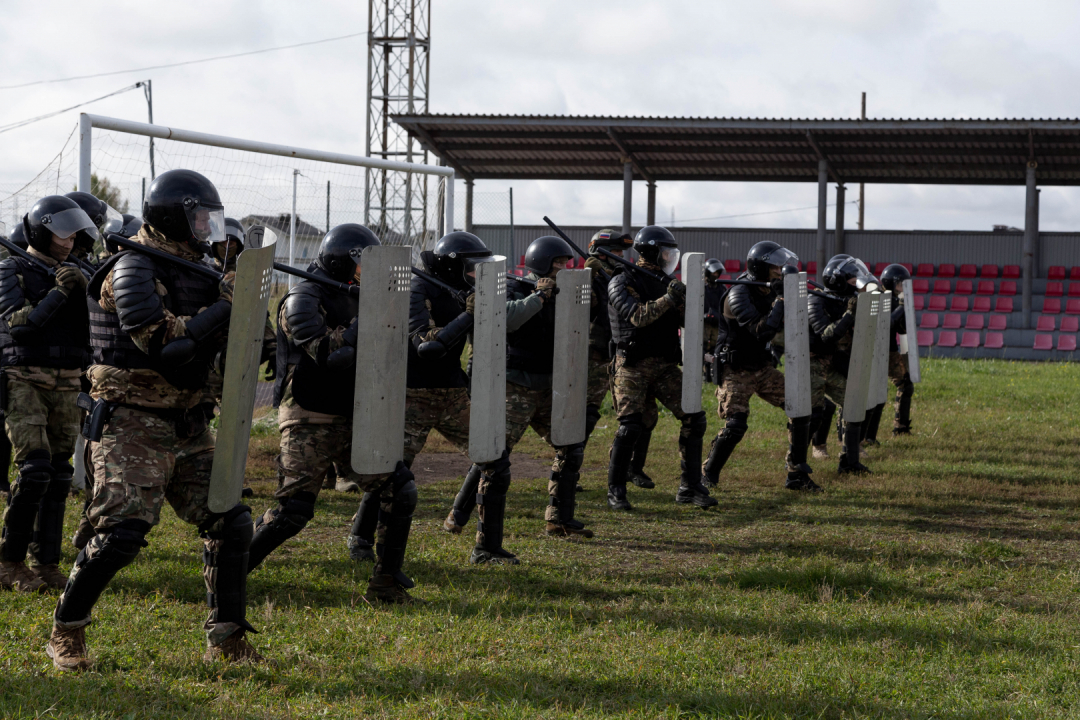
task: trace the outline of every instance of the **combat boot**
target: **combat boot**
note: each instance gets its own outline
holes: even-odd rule
[[[376,562],[376,557],[373,545],[369,542],[356,535],[350,535],[347,541],[347,545],[350,555],[350,559],[359,562]]]
[[[689,428],[690,432],[688,437],[680,437],[681,453],[681,482],[676,497],[676,502],[680,504],[693,504],[704,509],[717,505],[718,501],[710,496],[708,491],[702,483],[702,440],[706,424],[705,414],[701,412],[684,417],[684,428]]]
[[[360,493],[360,487],[358,483],[347,476],[337,478],[334,489],[338,492],[345,493]]]
[[[830,457],[827,447],[827,445],[823,444],[821,445],[814,445],[812,451],[812,455],[814,459],[829,459]]]
[[[254,663],[263,663],[265,659],[250,643],[246,638],[245,630],[240,630],[230,635],[221,643],[217,645],[209,644],[202,660],[208,663],[221,660],[233,663],[245,662]]]
[[[551,480],[556,484],[555,495],[549,499],[549,504],[554,510],[555,517],[546,521],[545,534],[549,536],[564,537],[576,536],[586,538],[593,538],[593,532],[587,529],[583,523],[575,519],[576,505],[576,488],[578,472],[569,473],[565,470],[560,473],[552,473]]]
[[[911,394],[907,393],[902,395],[898,403],[894,418],[893,435],[907,435],[911,434],[911,422],[910,418],[911,398]]]
[[[326,490],[332,490],[336,489],[337,474],[334,465],[331,463],[324,476],[321,489]]]
[[[42,580],[27,567],[24,562],[0,561],[0,588],[22,592],[44,592],[47,588],[46,583]]]
[[[644,466],[646,462],[651,440],[652,431],[647,429],[641,432],[635,444],[630,466],[629,480],[636,486],[643,489],[655,489],[655,482],[644,472]]]
[[[364,597],[369,603],[378,603],[404,605],[413,604],[424,604],[425,601],[415,598],[408,593],[408,589],[414,587],[414,583],[402,574],[397,573],[408,581],[407,585],[402,583],[397,576],[385,574],[374,575],[369,581],[368,587]]]
[[[45,583],[47,589],[63,590],[67,583],[67,576],[60,571],[57,564],[48,564],[31,567],[31,570],[37,577]]]
[[[870,470],[859,461],[861,450],[861,422],[849,422],[845,424],[843,435],[843,449],[839,459],[838,474],[871,474]]]
[[[716,487],[719,483],[719,474],[737,445],[741,440],[747,429],[747,413],[734,413],[726,422],[724,429],[713,439],[708,456],[701,470],[703,484],[708,488]]]
[[[476,503],[476,497],[482,472],[479,465],[473,464],[466,475],[459,491],[455,498],[452,509],[442,524],[442,530],[452,534],[460,534],[468,522]]]
[[[51,658],[56,668],[62,671],[81,671],[91,669],[92,663],[88,657],[88,652],[85,637],[85,631],[88,623],[84,623],[72,628],[63,629],[55,623],[46,650],[47,655]]]
[[[814,420],[811,415],[791,419],[788,424],[789,432],[789,448],[786,462],[788,471],[785,484],[786,488],[791,490],[816,492],[822,489],[809,477],[813,471],[807,463],[807,448],[811,440],[811,428]]]
[[[417,493],[413,474],[401,461],[387,480],[391,487],[392,496],[389,512],[381,513],[384,530],[376,547],[377,559],[365,597],[371,602],[402,604],[416,602],[408,593],[407,589],[415,587],[415,583],[402,571],[407,544],[417,500]]]
[[[477,494],[476,501],[480,509],[477,526],[476,543],[468,561],[473,564],[494,564],[517,565],[520,561],[515,555],[501,547],[503,542],[506,495],[510,481],[509,464],[504,467],[492,468],[485,494]]]
[[[608,480],[608,494],[607,499],[609,507],[614,510],[627,511],[632,510],[632,506],[627,499],[626,486],[635,445],[638,438],[644,429],[640,421],[640,415],[624,418],[614,438],[609,457]]]

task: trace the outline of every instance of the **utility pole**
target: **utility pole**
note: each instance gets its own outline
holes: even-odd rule
[[[865,200],[864,191],[864,183],[860,182],[859,187],[858,218],[858,228],[860,231],[864,230],[864,204]],[[864,91],[861,98],[861,120],[866,120],[866,92]]]
[[[152,102],[152,80],[136,82],[137,87],[141,86],[144,90],[144,95],[146,99],[148,107],[148,121],[150,125],[154,124]],[[149,138],[149,156],[150,172],[151,182],[155,179],[154,141],[152,137]]]

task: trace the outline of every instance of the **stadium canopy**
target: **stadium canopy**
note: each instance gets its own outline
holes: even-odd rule
[[[835,242],[830,254],[843,251],[845,183],[989,185],[1026,185],[1027,199],[1023,260],[1024,310],[1030,309],[1030,290],[1038,216],[1037,185],[1080,185],[1080,120],[1066,119],[913,119],[776,119],[465,115],[396,115],[392,119],[466,181],[466,227],[471,226],[472,186],[479,179],[580,180],[618,180],[624,183],[623,230],[629,231],[633,180],[642,180],[648,183],[647,223],[655,223],[655,186],[660,181],[762,182],[811,182],[819,185],[817,263],[820,268],[826,257],[827,184],[830,180],[838,185]]]

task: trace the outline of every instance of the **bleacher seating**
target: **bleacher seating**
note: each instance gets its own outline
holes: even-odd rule
[[[967,331],[962,333],[962,339],[960,345],[963,348],[978,348],[980,344],[980,333],[977,331]]]
[[[922,311],[925,306],[925,297],[922,295],[913,295],[914,305],[914,309],[917,311]]]
[[[913,281],[913,293],[918,294],[925,294],[929,292],[930,287],[929,280],[921,278],[915,278]]]
[[[1004,332],[987,332],[983,347],[989,349],[1000,349],[1004,348]]]
[[[1007,315],[1001,314],[992,314],[989,316],[988,331],[1003,331],[1007,329]]]
[[[807,270],[808,275],[816,276],[817,265],[816,261],[809,261],[807,264]]]
[[[726,272],[733,273],[739,273],[741,269],[741,262],[736,259],[730,259],[724,261],[724,268]]]
[[[1071,280],[1080,280],[1080,266],[1074,266],[1070,269],[1069,278]]]
[[[1054,316],[1050,315],[1040,315],[1037,321],[1036,330],[1040,332],[1054,332],[1056,329],[1056,324]]]
[[[961,264],[959,272],[959,277],[963,279],[972,279],[976,277],[977,273],[977,267],[973,264]]]
[[[1058,337],[1057,351],[1074,352],[1077,348],[1077,339],[1075,335],[1067,335],[1063,334]]]
[[[986,280],[980,280],[977,285],[976,294],[981,295],[991,295],[995,294],[995,285],[994,281]]]
[[[1080,317],[1065,315],[1061,319],[1060,331],[1072,333],[1080,332]]]
[[[1053,349],[1053,336],[1049,334],[1044,334],[1040,333],[1035,335],[1033,350],[1049,351]]]
[[[946,297],[942,295],[932,295],[928,297],[927,306],[927,310],[941,312],[946,311],[947,304]]]
[[[973,294],[973,281],[971,280],[959,279],[961,280],[957,280],[956,287],[954,292],[959,295],[969,295]]]
[[[1043,300],[1042,314],[1061,314],[1061,300],[1058,298],[1047,298]]]
[[[928,329],[936,329],[939,324],[939,317],[937,313],[928,312],[924,312],[921,317],[919,323],[919,328]]]
[[[937,276],[941,278],[953,278],[956,274],[956,268],[955,264],[940,264],[937,269]]]
[[[1013,299],[1010,297],[997,297],[995,303],[993,312],[998,313],[1009,313],[1013,312]]]
[[[1064,294],[1064,283],[1059,281],[1051,281],[1046,283],[1046,288],[1044,294],[1048,297],[1062,297]]]
[[[962,325],[960,313],[945,313],[943,319],[941,327],[944,329],[959,329]]]
[[[1021,278],[1021,269],[1019,265],[1005,265],[1003,269],[1002,278],[1009,280],[1009,279],[1014,280]]]
[[[914,275],[921,278],[929,278],[934,276],[934,266],[930,263],[920,263],[917,267],[917,269]]]
[[[979,296],[974,298],[973,297],[972,311],[979,313],[987,313],[991,311],[991,302],[992,304],[991,297]]]
[[[984,314],[969,313],[967,316],[964,328],[968,330],[982,330],[984,327]]]
[[[997,265],[985,264],[981,268],[980,277],[987,279],[996,279],[999,275],[999,270]]]
[[[951,293],[951,280],[938,279],[934,281],[932,293],[934,294],[947,294]]]
[[[969,301],[967,296],[958,296],[954,295],[951,299],[949,307],[949,310],[953,312],[967,312],[969,308]]]
[[[957,336],[955,331],[943,331],[938,334],[937,343],[937,347],[952,348],[957,346]]]
[[[1065,266],[1051,266],[1048,268],[1047,279],[1053,281],[1063,281],[1065,278]]]
[[[877,262],[874,266],[873,272],[876,277],[880,277],[884,270],[890,263],[884,262]]]
[[[1003,280],[1000,284],[998,291],[999,295],[1013,296],[1017,295],[1017,284],[1015,281]]]
[[[913,265],[910,263],[904,262],[906,263],[898,263],[907,269],[909,273],[913,274],[914,275],[913,269]]]
[[[1070,282],[1068,286],[1068,291],[1067,293],[1068,297],[1080,297],[1080,282]]]
[[[1075,299],[1069,299],[1067,300],[1065,312],[1070,315],[1080,315],[1080,298]]]

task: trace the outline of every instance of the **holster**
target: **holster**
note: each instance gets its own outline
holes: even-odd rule
[[[105,426],[118,404],[101,400],[96,400],[86,393],[80,393],[77,398],[77,406],[87,412],[81,429],[82,436],[91,442],[100,442]]]

